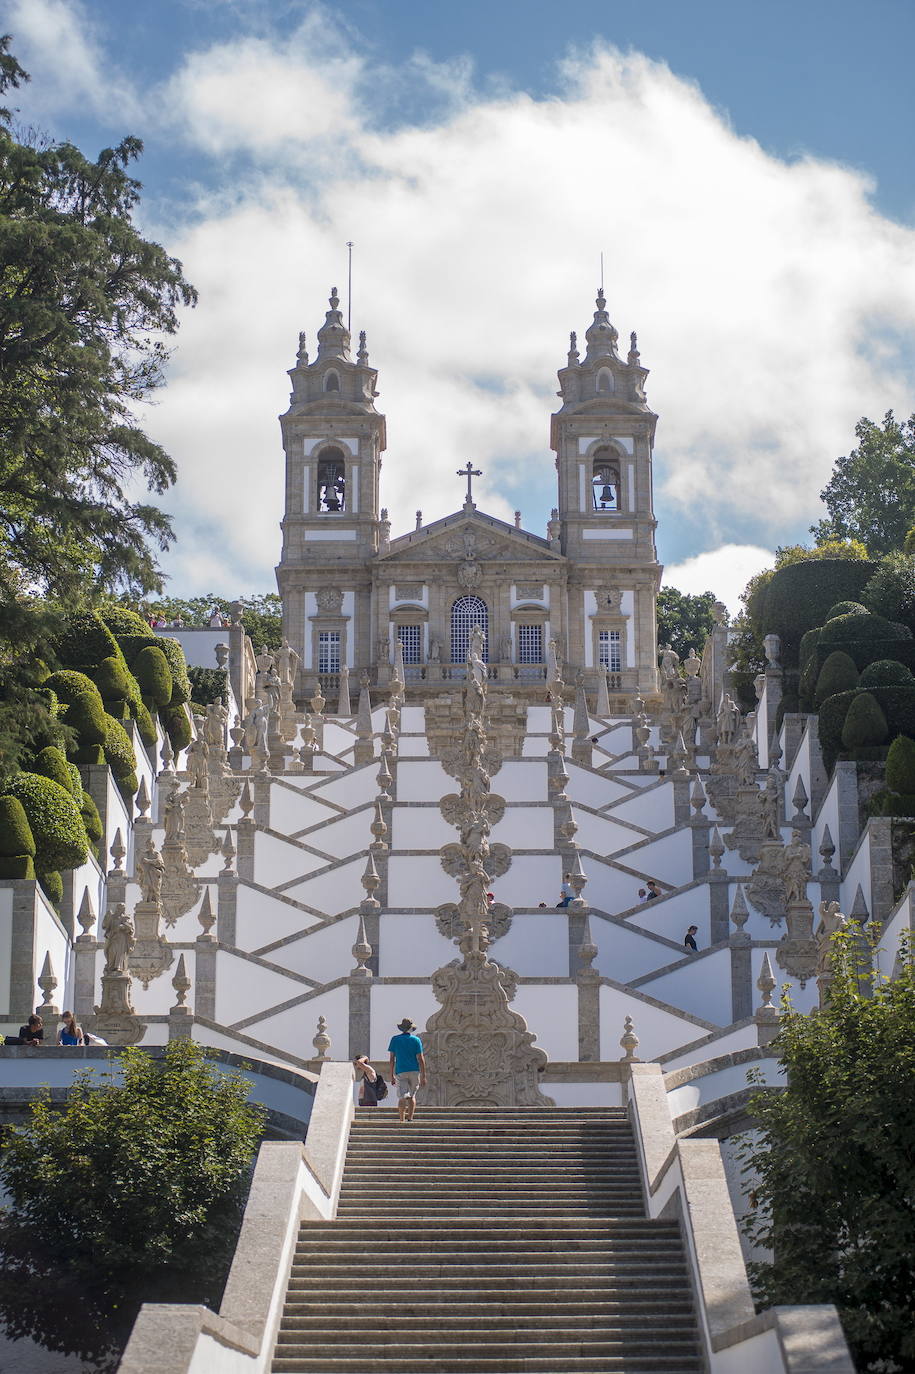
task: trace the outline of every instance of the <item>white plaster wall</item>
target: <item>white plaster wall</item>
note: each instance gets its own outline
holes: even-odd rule
[[[315,995],[306,1002],[271,1016],[267,1016],[245,1029],[245,1034],[276,1047],[281,1051],[307,1059],[314,1055],[312,1041],[320,1014],[326,1018],[327,1030],[332,1042],[330,1058],[348,1058],[348,987],[344,986]]]
[[[286,840],[265,832],[259,831],[254,834],[254,877],[257,882],[270,887],[281,885],[324,866],[325,860]]]
[[[626,821],[656,833],[671,828],[674,823],[674,802],[672,786],[665,784],[659,787],[632,795],[624,796],[610,808],[614,818]]]
[[[608,855],[646,838],[642,832],[623,825],[587,810],[577,808],[573,801],[573,816],[578,825],[575,841],[582,848],[599,854]]]
[[[47,951],[50,955],[53,971],[58,980],[58,986],[51,999],[58,1005],[67,1007],[72,1000],[72,990],[71,945],[67,934],[50,904],[44,897],[39,888],[35,891],[35,910],[33,980],[34,990],[33,999],[36,1004],[41,1001],[41,994],[36,983]]]
[[[301,911],[294,905],[268,892],[262,892],[241,881],[237,890],[236,940],[239,948],[252,952],[296,932],[310,928],[318,923],[318,918]]]
[[[509,931],[494,944],[490,953],[495,961],[513,968],[521,977],[569,977],[568,923],[565,911],[552,909],[548,912],[515,914]]]
[[[107,801],[107,816],[101,807],[105,832],[102,844],[101,866],[105,867],[109,861],[109,852],[118,828],[126,847],[129,838],[130,822],[127,809],[109,768],[108,768],[106,785]]]
[[[320,851],[331,858],[345,858],[367,850],[374,838],[370,829],[374,816],[374,808],[367,804],[343,818],[326,820],[317,827],[297,836],[300,842]]]
[[[88,890],[93,911],[97,917],[103,909],[104,901],[105,878],[93,855],[85,864],[73,871],[73,911],[75,936],[82,934],[82,928],[75,918],[82,902],[84,893]]]
[[[428,908],[455,901],[458,895],[457,884],[443,870],[438,856],[400,856],[392,853],[388,865],[388,905],[392,908]]]
[[[553,809],[545,803],[541,806],[507,807],[503,819],[492,830],[491,841],[507,844],[512,850],[537,849],[555,850]],[[458,831],[452,831],[453,837],[457,837]]]
[[[219,949],[216,958],[216,985],[215,1020],[228,1026],[307,993],[309,989],[306,985],[279,972],[239,957],[230,951]],[[248,1030],[256,1038],[262,1038],[255,1032]]]
[[[358,918],[353,915],[331,925],[317,926],[297,940],[273,950],[268,956],[271,962],[320,983],[330,982],[348,975],[356,962],[351,949],[357,938]]]
[[[646,875],[677,886],[692,879],[692,840],[690,830],[680,830],[654,840],[648,841],[620,857],[620,862]]]
[[[401,734],[425,734],[425,711],[422,706],[402,706],[400,724]]]
[[[538,735],[536,736],[527,735],[523,741],[522,750],[522,758],[527,759],[545,759],[550,749],[548,737]]]
[[[557,985],[519,985],[511,1007],[525,1018],[529,1029],[536,1037],[535,1044],[549,1055],[550,1059],[576,1061],[578,1057],[578,990],[575,984]]]
[[[337,756],[352,747],[356,739],[354,729],[343,724],[342,718],[335,719],[326,718],[324,726],[324,750]],[[357,695],[352,691],[353,685],[351,681],[351,698]],[[351,703],[355,709],[356,702],[352,699]],[[337,702],[333,702],[334,708]]]
[[[716,1099],[739,1093],[748,1087],[747,1073],[751,1068],[760,1073],[763,1083],[783,1086],[785,1078],[784,1072],[775,1060],[768,1059],[746,1064],[724,1066],[712,1073],[702,1075],[667,1093],[667,1102],[673,1117],[678,1117]]]
[[[634,1028],[640,1042],[636,1052],[639,1059],[649,1061],[670,1050],[700,1038],[709,1028],[676,1013],[653,1006],[634,992],[602,986],[600,990],[600,1051],[602,1059],[619,1060],[623,1054],[619,1044],[627,1014],[633,1018]]]
[[[869,915],[873,915],[873,903],[870,846],[865,831],[862,839],[842,881],[840,887],[840,908],[845,915],[850,916],[859,884],[863,893]]]
[[[547,796],[547,773],[546,764],[536,760],[510,760],[505,762],[492,779],[492,792],[501,796],[508,802],[528,802],[536,800],[545,800]],[[449,790],[456,790],[453,780]]]
[[[680,945],[688,925],[697,924],[700,929],[697,943],[708,945],[710,930],[709,890],[704,884],[672,895],[663,899],[640,904],[632,915],[628,917],[628,924],[664,937]],[[637,898],[637,887],[633,885],[632,896]]]
[[[425,737],[400,735],[398,742],[398,758],[428,758],[430,753],[428,741]]]
[[[527,734],[540,734],[549,735],[551,728],[551,709],[546,706],[530,706],[527,711]]]
[[[0,887],[0,1015],[8,1015],[10,1010],[11,957],[12,953],[12,921],[13,887]]]
[[[722,949],[704,955],[694,956],[686,966],[641,984],[640,990],[682,1010],[724,1026],[732,1023],[731,1004],[731,974],[730,951]]]
[[[883,977],[888,979],[892,975],[902,933],[907,932],[911,935],[915,921],[913,917],[913,889],[910,885],[885,926],[875,956],[876,965]]]
[[[314,796],[318,798],[325,798],[347,809],[351,809],[366,800],[372,799],[377,791],[374,766],[368,766],[354,771],[336,775],[326,781],[322,780],[311,789]]]
[[[754,1023],[733,1031],[726,1030],[704,1044],[698,1049],[685,1054],[676,1054],[665,1060],[663,1066],[665,1074],[700,1061],[736,1052],[745,1049],[758,1047],[758,1033]]]
[[[136,1011],[140,1017],[151,1015],[166,1015],[177,1000],[171,981],[175,974],[180,954],[184,955],[187,974],[192,983],[192,988],[187,1000],[189,1007],[194,1008],[195,950],[191,949],[173,950],[173,960],[171,966],[156,978],[151,980],[146,990],[136,975],[133,980],[132,998]]]
[[[825,828],[829,827],[833,844],[837,848],[832,860],[833,867],[841,872],[843,857],[839,850],[840,838],[839,813],[837,780],[835,774],[831,779],[811,832],[811,845],[812,863],[815,871],[820,867],[822,860],[819,851]]]
[[[773,975],[777,981],[777,986],[772,996],[773,1003],[777,1008],[781,994],[785,988],[789,989],[792,1005],[797,1012],[809,1013],[818,1003],[818,992],[815,979],[809,980],[805,988],[801,988],[797,979],[789,977],[777,964],[775,949],[753,948],[751,955],[751,964],[754,989],[761,971],[764,954],[768,952]],[[754,1006],[761,1002],[761,994],[754,994]],[[781,933],[777,929],[773,934],[777,939]]]
[[[403,803],[436,799],[458,789],[456,781],[445,772],[440,763],[434,760],[414,761],[400,760],[397,765],[396,793],[397,801]]]
[[[395,805],[392,812],[390,842],[393,850],[437,850],[442,846],[456,841],[458,832],[444,820],[438,806],[409,806]]]
[[[380,916],[379,962],[379,977],[428,977],[437,969],[458,955],[451,940],[439,934],[433,917],[428,913],[410,913],[388,912]]]
[[[617,1083],[554,1083],[546,1082],[541,1085],[542,1092],[553,1099],[558,1107],[618,1107],[623,1105],[621,1085]]]
[[[367,1051],[371,1059],[388,1059],[388,1046],[392,1037],[398,1033],[397,1024],[405,1017],[410,1017],[419,1029],[420,1038],[429,1017],[441,1008],[428,984],[389,984],[375,983],[370,990],[370,1045]]]
[[[353,862],[341,864],[338,868],[327,870],[287,889],[287,894],[326,915],[335,915],[357,906],[365,894],[360,879],[365,867],[364,859],[360,858]]]
[[[592,914],[590,921],[592,938],[598,949],[598,954],[592,965],[603,975],[619,982],[628,982],[674,961],[679,952],[639,932],[605,920],[597,914]]]

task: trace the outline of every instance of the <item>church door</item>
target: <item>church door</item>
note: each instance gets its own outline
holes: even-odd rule
[[[486,603],[479,598],[465,595],[454,602],[451,615],[451,661],[455,664],[463,664],[466,660],[469,647],[470,633],[472,626],[477,625],[483,630],[483,660],[488,663],[489,657],[488,630],[488,609]]]

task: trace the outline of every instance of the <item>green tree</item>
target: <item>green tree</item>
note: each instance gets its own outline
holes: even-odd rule
[[[853,926],[833,938],[832,977],[824,1010],[813,1016],[798,1014],[785,999],[780,1030],[773,1046],[786,1073],[787,1088],[755,1095],[750,1107],[760,1133],[744,1142],[744,1171],[752,1177],[757,1206],[745,1225],[752,1241],[773,1251],[774,1261],[750,1265],[757,1296],[763,1304],[835,1302],[859,1368],[880,1359],[897,1362],[886,1367],[915,1371],[915,1286],[911,1280],[915,1242],[915,971],[909,949],[903,946],[897,978],[871,982],[862,965],[860,930]]]
[[[175,469],[170,457],[143,432],[136,420],[136,406],[161,384],[166,351],[162,339],[177,329],[177,308],[196,299],[176,260],[138,233],[132,221],[141,186],[126,171],[142,150],[141,142],[129,137],[91,162],[72,144],[29,135],[17,137],[9,110],[0,110],[0,699],[0,770],[9,772],[48,724],[21,659],[30,653],[45,656],[64,612],[85,603],[98,588],[148,590],[160,585],[153,547],[166,548],[171,532],[167,516],[135,495],[138,484],[160,493],[174,481]],[[29,79],[10,52],[7,37],[0,39],[0,93]]]
[[[906,536],[915,521],[915,415],[902,422],[896,420],[892,411],[888,411],[881,426],[863,416],[855,428],[858,447],[836,461],[832,476],[820,495],[828,510],[828,517],[810,528],[818,542],[839,537],[862,540],[873,557],[903,548]]]
[[[192,1270],[234,1227],[263,1123],[263,1111],[247,1104],[248,1082],[241,1076],[220,1072],[197,1043],[182,1040],[170,1042],[160,1063],[139,1049],[128,1049],[118,1058],[122,1079],[111,1069],[98,1075],[91,1070],[76,1075],[64,1110],[51,1106],[50,1092],[33,1105],[29,1124],[8,1129],[0,1162],[0,1179],[10,1194],[14,1223],[41,1238],[44,1258],[69,1265],[114,1289],[166,1268]]]
[[[669,644],[681,658],[686,657],[691,647],[701,654],[703,645],[715,623],[713,608],[718,599],[710,590],[700,594],[685,594],[673,587],[668,586],[660,588],[657,605],[658,641],[659,649]]]
[[[282,602],[277,593],[266,593],[239,599],[242,608],[241,622],[256,648],[265,647],[269,650],[279,649],[282,638]],[[188,626],[202,626],[207,624],[212,610],[217,608],[228,621],[236,602],[215,593],[195,598],[161,597],[143,602],[147,614],[161,616],[169,624],[177,620]]]

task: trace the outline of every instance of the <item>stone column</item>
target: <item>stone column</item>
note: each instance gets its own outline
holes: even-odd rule
[[[589,916],[586,912],[581,918],[577,914],[570,919],[570,934],[573,922],[581,920],[579,941],[576,947],[577,963],[572,969],[578,988],[578,1026],[579,1060],[583,1062],[595,1062],[600,1060],[600,973],[591,966],[598,952],[591,936]]]

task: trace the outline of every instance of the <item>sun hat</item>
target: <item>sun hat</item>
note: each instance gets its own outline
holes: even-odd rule
[[[398,1029],[404,1032],[410,1032],[416,1029],[415,1025],[410,1018],[404,1018],[398,1025]]]

